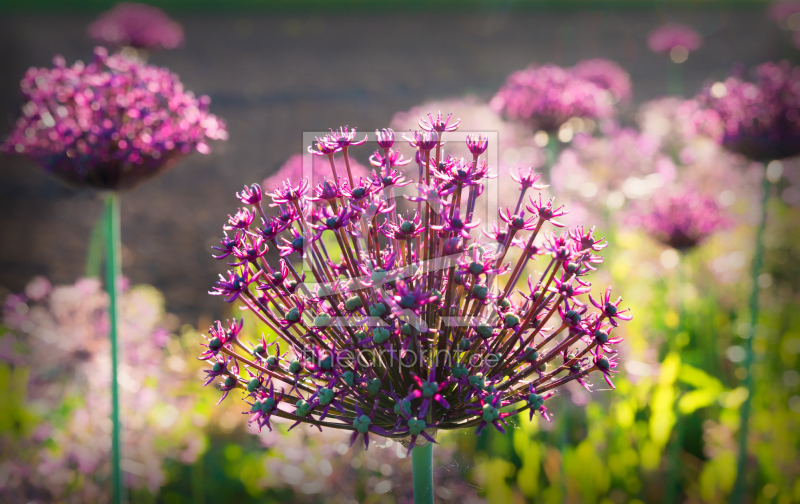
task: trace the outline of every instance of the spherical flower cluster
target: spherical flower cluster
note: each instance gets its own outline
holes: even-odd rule
[[[644,229],[660,242],[679,251],[687,251],[697,246],[713,233],[726,226],[729,222],[714,199],[701,194],[691,189],[684,189],[681,193],[653,198],[651,211],[631,218],[641,225]]]
[[[703,43],[703,38],[698,32],[689,26],[673,23],[669,23],[656,28],[651,31],[648,36],[647,43],[651,51],[661,54],[669,53],[678,48],[687,53],[693,52],[699,49]]]
[[[556,233],[546,228],[564,228],[559,219],[566,211],[539,196],[520,194],[515,210],[501,209],[502,223],[481,231],[473,213],[490,169],[481,157],[486,142],[478,135],[465,139],[474,157],[458,159],[443,153],[443,138],[460,123],[440,114],[422,118],[419,130],[406,139],[416,147],[414,179],[408,181],[398,168],[408,162],[394,151],[395,135],[389,128],[376,132],[375,171],[370,178],[357,180],[334,159],[335,142],[331,135],[317,139],[314,151],[330,158],[333,178],[311,189],[305,180],[292,181],[268,195],[279,216],[264,213],[261,188],[255,184],[237,195],[244,206],[229,219],[216,258],[227,258],[232,269],[216,283],[211,293],[242,304],[269,329],[259,341],[245,341],[241,320],[213,323],[200,358],[210,362],[209,381],[219,379],[224,398],[234,389],[245,391],[250,424],[270,429],[274,417],[312,426],[351,431],[351,444],[362,438],[367,445],[370,434],[406,440],[410,451],[418,442],[434,442],[437,430],[475,428],[479,434],[488,425],[502,431],[508,417],[523,412],[550,417],[544,403],[563,385],[575,380],[590,390],[589,374],[600,373],[609,385],[618,359],[612,346],[622,340],[612,332],[632,316],[608,290],[593,298],[587,277],[601,262],[605,242],[581,226]],[[416,181],[417,195],[408,196],[416,211],[398,212],[393,190]],[[505,256],[515,243],[522,249],[513,271]],[[519,180],[524,189],[535,188],[538,175],[521,173]],[[283,259],[271,263],[264,258],[268,248],[279,251]],[[525,280],[540,256],[544,262]],[[343,152],[346,167],[351,153]]]
[[[723,125],[722,145],[755,161],[766,161],[791,157],[800,153],[800,67],[793,66],[788,62],[760,64],[753,71],[754,81],[750,82],[732,76],[724,81],[708,85],[698,97],[700,102],[717,113]]]
[[[77,503],[110,501],[111,447],[109,418],[111,413],[110,381],[111,375],[108,306],[108,297],[97,279],[82,279],[71,285],[53,287],[42,277],[30,282],[22,294],[8,296],[3,306],[2,321],[9,331],[0,338],[0,361],[11,364],[27,376],[26,388],[20,399],[27,421],[20,427],[23,435],[13,435],[6,429],[0,437],[0,467],[4,476],[0,484],[0,499],[4,502],[54,502]],[[183,351],[163,325],[168,319],[163,310],[163,298],[153,287],[137,286],[124,291],[121,324],[120,402],[123,421],[122,440],[126,485],[130,488],[147,488],[154,494],[166,481],[161,462],[168,458],[191,464],[204,447],[203,435],[191,417],[197,400],[184,392],[196,372],[185,366]]]
[[[166,69],[149,65],[120,53],[109,56],[103,48],[96,48],[93,61],[88,66],[79,61],[67,68],[63,58],[55,57],[53,69],[30,68],[21,83],[21,89],[27,101],[13,130],[0,148],[4,152],[25,155],[69,183],[104,189],[127,189],[171,167],[178,158],[196,150],[202,153],[210,152],[207,140],[228,138],[224,122],[208,112],[209,98],[205,96],[198,98],[184,88],[178,77]]]
[[[550,64],[542,65],[532,64],[528,68],[515,72],[508,76],[504,85],[492,99],[489,105],[495,110],[503,113],[509,118],[529,123],[533,128],[551,132],[557,131],[559,127],[572,117],[595,119],[611,118],[615,112],[613,105],[613,95],[609,88],[604,87],[611,79],[599,79],[594,76],[592,81],[581,77],[572,70]],[[621,92],[617,88],[615,93]]]
[[[117,3],[112,9],[101,14],[87,29],[89,36],[99,43],[113,45],[120,47],[127,46],[144,49],[173,49],[183,44],[184,40],[184,34],[182,26],[173,20],[160,9],[145,4],[130,2]]]
[[[611,92],[615,101],[628,102],[632,97],[632,85],[630,76],[622,66],[611,60],[603,58],[595,58],[580,61],[572,68],[572,72],[576,77],[584,79],[594,83],[602,88]]]

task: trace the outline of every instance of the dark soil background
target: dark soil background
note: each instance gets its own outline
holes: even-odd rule
[[[346,124],[367,131],[386,126],[397,111],[408,109],[428,99],[474,94],[489,99],[510,73],[535,61],[571,65],[583,58],[606,57],[618,61],[631,73],[635,91],[634,103],[622,114],[630,122],[636,104],[666,93],[668,59],[650,53],[645,42],[648,31],[667,20],[690,23],[706,36],[706,44],[683,65],[686,94],[691,96],[709,79],[723,79],[735,63],[749,64],[795,56],[782,33],[760,7],[705,10],[582,11],[367,14],[304,16],[256,14],[172,14],[185,27],[187,44],[181,49],[153,54],[149,61],[175,70],[189,89],[212,97],[211,111],[227,120],[231,140],[214,144],[212,155],[193,154],[168,173],[124,195],[122,205],[123,265],[125,275],[134,283],[151,283],[166,293],[168,309],[190,323],[226,314],[225,302],[206,293],[225,266],[210,257],[210,247],[218,242],[225,219],[238,208],[234,193],[246,183],[258,182],[278,168],[286,158],[304,149],[301,132],[322,130]],[[100,194],[67,188],[24,159],[2,156],[0,160],[0,292],[19,291],[34,275],[45,275],[55,283],[72,282],[83,273],[88,237],[102,206]],[[53,53],[61,53],[69,63],[91,57],[93,45],[84,32],[94,15],[29,15],[0,16],[0,135],[6,135],[22,105],[18,84],[28,66],[49,66]],[[364,163],[370,152],[355,152]]]

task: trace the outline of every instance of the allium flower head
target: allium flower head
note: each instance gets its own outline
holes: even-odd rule
[[[396,182],[385,166],[365,195],[351,196],[356,191],[342,190],[327,197],[273,198],[273,206],[295,209],[283,231],[265,233],[241,214],[258,215],[264,228],[274,229],[259,202],[237,212],[234,238],[227,234],[218,250],[233,247],[237,259],[232,270],[218,282],[211,292],[241,303],[276,335],[276,352],[266,351],[267,341],[249,342],[235,321],[227,331],[219,321],[212,326],[200,357],[215,366],[206,376],[218,379],[223,397],[240,388],[252,423],[270,430],[277,419],[314,427],[350,431],[352,444],[377,436],[402,439],[410,451],[417,443],[434,442],[438,430],[473,428],[479,433],[488,426],[503,431],[508,417],[523,412],[550,416],[544,404],[562,385],[575,380],[589,389],[592,372],[610,382],[616,362],[612,346],[622,339],[608,334],[632,317],[608,289],[596,298],[586,298],[592,287],[587,277],[603,259],[598,254],[606,242],[580,227],[553,234],[566,210],[539,195],[521,209],[526,189],[541,189],[534,174],[521,175],[525,182],[514,212],[504,207],[500,213],[501,222],[484,231],[471,213],[487,178],[484,138],[471,136],[467,141],[474,160],[457,159],[417,141],[419,164],[418,195],[407,197],[418,205],[416,211],[399,211],[390,196]],[[422,119],[442,138],[456,127],[440,114]],[[260,237],[285,257],[279,264],[267,264]],[[543,261],[536,276],[522,277],[531,261]],[[506,257],[513,245],[521,248],[520,257]]]
[[[733,76],[720,83],[708,84],[698,98],[700,102],[717,113],[723,125],[722,144],[730,150],[744,155],[752,160],[765,161],[790,157],[800,153],[800,68],[784,61],[780,63],[763,63],[753,70],[753,81],[749,82]]]
[[[183,44],[184,40],[184,34],[182,26],[161,10],[155,7],[139,3],[129,2],[122,2],[117,4],[110,10],[103,13],[88,27],[87,31],[90,37],[99,43],[113,45],[120,47],[126,46],[145,49],[173,49]]]
[[[730,222],[714,199],[698,193],[690,189],[686,189],[679,194],[675,194],[653,198],[651,211],[635,218],[642,225],[644,229],[660,242],[679,251],[686,251],[699,245],[712,234],[724,227]]]
[[[572,69],[572,73],[579,78],[592,82],[611,93],[616,101],[627,102],[632,98],[632,85],[630,76],[626,70],[619,64],[611,60],[603,58],[595,58],[579,61]]]
[[[211,152],[206,141],[216,139],[224,140],[228,137],[224,122],[208,112],[210,100],[205,95],[197,98],[190,91],[186,91],[178,76],[165,69],[149,65],[121,53],[109,56],[104,48],[97,47],[92,62],[87,65],[79,61],[67,68],[63,58],[55,57],[53,69],[30,68],[21,83],[21,89],[27,101],[22,108],[22,115],[0,149],[7,153],[24,155],[69,183],[101,189],[127,189],[169,168],[181,157],[195,150],[202,153]]]
[[[669,23],[656,28],[651,31],[648,36],[647,43],[651,51],[661,54],[670,53],[673,49],[681,47],[689,52],[693,52],[699,49],[703,43],[703,38],[697,31],[690,27],[682,24]]]
[[[789,18],[796,14],[800,14],[800,3],[796,0],[783,0],[774,2],[771,4],[767,12],[767,17],[776,22],[783,24],[787,22]]]
[[[529,123],[535,128],[550,132],[557,131],[562,124],[572,117],[595,119],[609,118],[615,113],[609,91],[597,83],[578,76],[569,69],[562,68],[552,64],[540,65],[532,64],[528,68],[512,73],[490,103],[493,109],[504,114],[509,118],[523,121]]]

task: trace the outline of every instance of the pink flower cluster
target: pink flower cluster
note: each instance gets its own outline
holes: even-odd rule
[[[649,33],[647,41],[648,46],[653,52],[661,54],[666,53],[677,47],[682,47],[691,52],[695,51],[701,47],[703,42],[702,36],[695,30],[691,27],[679,24],[669,23],[654,29]]]
[[[11,331],[0,338],[0,367],[9,363],[27,375],[26,394],[22,404],[31,425],[22,426],[23,434],[18,436],[0,435],[0,502],[54,502],[77,503],[110,501],[111,446],[109,417],[111,413],[110,381],[111,377],[108,307],[108,297],[96,279],[82,279],[71,285],[53,287],[42,277],[30,283],[22,294],[8,296],[2,307],[2,322]],[[171,316],[165,314],[162,295],[150,286],[137,286],[124,291],[121,324],[120,396],[123,422],[122,439],[123,470],[127,486],[131,488],[147,487],[154,494],[165,481],[161,462],[167,457],[191,464],[204,447],[203,435],[192,414],[198,401],[183,390],[196,371],[185,364],[180,343],[163,327]]]
[[[576,77],[584,79],[594,83],[600,87],[611,92],[615,101],[628,102],[632,97],[632,85],[630,76],[624,68],[614,61],[603,58],[595,58],[580,61],[572,68],[572,72]]]
[[[800,153],[800,69],[785,61],[778,63],[766,62],[754,68],[754,79],[752,83],[733,76],[720,83],[708,84],[697,100],[717,113],[723,125],[722,142],[725,147],[756,161],[765,161],[790,157]]]
[[[207,96],[196,97],[184,88],[177,75],[164,68],[149,65],[121,53],[109,56],[104,48],[95,48],[93,61],[87,65],[79,61],[67,68],[63,58],[55,57],[54,68],[30,68],[21,83],[21,89],[27,101],[13,131],[0,147],[3,152],[22,154],[70,183],[104,189],[127,189],[172,166],[177,159],[195,149],[202,153],[211,152],[206,141],[215,139],[224,140],[228,137],[224,121],[208,112],[210,100]]]
[[[100,43],[146,49],[172,49],[184,44],[184,34],[182,26],[173,20],[160,9],[145,4],[129,2],[122,2],[102,14],[88,27],[87,31],[90,37]]]
[[[709,236],[721,228],[725,227],[729,222],[714,199],[696,192],[688,188],[683,188],[680,193],[654,198],[651,212],[641,216],[634,216],[630,219],[643,226],[646,231],[659,241],[668,246],[680,251],[687,251],[697,246]]]
[[[612,66],[607,64],[602,68],[596,62],[577,66],[577,70],[564,68],[551,64],[540,65],[534,64],[525,69],[512,73],[506,80],[505,84],[491,100],[490,105],[495,111],[504,113],[509,119],[520,120],[528,123],[535,128],[550,132],[557,131],[559,127],[572,117],[579,117],[593,119],[603,119],[613,117],[615,113],[613,103],[615,94],[621,99],[626,94],[625,86],[618,89],[621,73],[608,71]],[[611,82],[615,87],[610,88]]]

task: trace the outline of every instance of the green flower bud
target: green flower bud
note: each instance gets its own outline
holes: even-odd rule
[[[253,392],[259,388],[261,384],[259,379],[255,378],[250,379],[248,383],[247,388],[248,392]]]
[[[330,316],[326,313],[323,313],[315,317],[314,322],[314,326],[319,328],[322,327],[326,327],[330,325],[332,320]]]
[[[352,296],[345,301],[345,309],[348,311],[355,311],[363,306],[361,298],[357,296]]]

